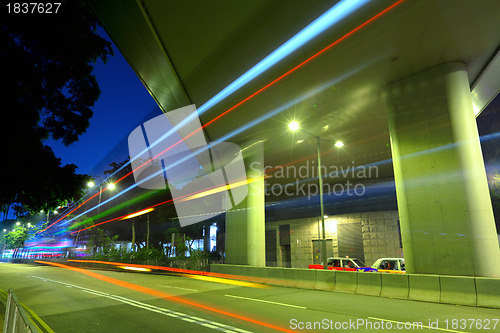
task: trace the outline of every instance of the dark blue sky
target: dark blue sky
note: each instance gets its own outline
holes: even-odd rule
[[[130,132],[143,121],[153,117],[161,112],[155,102],[137,76],[113,44],[114,54],[105,65],[100,60],[94,67],[94,72],[101,90],[101,95],[93,108],[94,114],[90,121],[90,126],[84,134],[80,136],[78,141],[67,147],[59,142],[47,139],[46,144],[51,146],[57,157],[62,158],[62,165],[72,163],[78,166],[77,173],[95,175],[100,175],[107,165],[112,162],[121,162],[126,156],[127,145],[126,140]],[[106,34],[101,30],[99,34],[109,40]]]

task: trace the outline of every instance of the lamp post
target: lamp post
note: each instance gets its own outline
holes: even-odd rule
[[[100,179],[99,190],[99,197],[98,201],[97,212],[96,217],[98,217],[100,212],[101,196],[103,190],[102,189],[103,180],[98,176],[95,176]],[[107,184],[106,188],[111,190],[115,188],[115,187],[114,183],[111,182]],[[89,188],[93,188],[95,185],[94,181],[90,181],[87,183],[87,187]],[[78,241],[81,228],[80,228],[77,233],[77,235],[75,241],[75,246],[78,246]]]
[[[99,197],[96,216],[98,216],[100,211],[101,198],[102,190],[102,186],[104,181],[98,176],[95,176],[100,179],[99,190]],[[114,189],[115,187],[114,183],[111,182],[107,184],[106,188],[110,190]],[[91,188],[95,186],[95,184],[93,181],[89,181],[87,184],[88,187]]]
[[[317,143],[317,150],[318,170],[319,188],[320,204],[320,208],[322,232],[322,245],[321,254],[324,269],[328,271],[327,252],[326,238],[325,217],[324,212],[323,189],[323,185],[321,169],[321,154],[320,145],[321,139],[319,135],[316,135],[306,130],[302,129],[301,131],[315,138]],[[292,121],[288,126],[290,130],[295,131],[299,130],[300,126],[296,121]],[[340,141],[335,142],[335,147],[339,148],[345,145]],[[322,140],[330,142],[324,139]]]

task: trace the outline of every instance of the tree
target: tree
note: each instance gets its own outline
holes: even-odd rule
[[[27,228],[23,226],[16,226],[13,230],[8,233],[3,237],[3,241],[6,247],[10,248],[15,250],[13,256],[14,257],[15,257],[19,248],[23,247],[24,243],[28,238],[29,237],[28,228]]]
[[[89,240],[87,242],[87,248],[86,252],[94,255],[99,252],[105,255],[109,254],[119,236],[117,235],[110,237],[107,232],[101,229],[98,229],[97,232],[90,236]]]
[[[61,166],[61,162],[43,142],[50,137],[67,145],[77,141],[78,137],[88,128],[93,106],[100,93],[96,79],[92,74],[92,64],[99,59],[106,61],[108,55],[112,54],[111,44],[96,33],[97,20],[84,0],[63,1],[57,14],[33,15],[6,15],[0,22],[0,62],[4,65],[2,69],[2,121],[4,127],[0,134],[0,139],[3,144],[3,161],[0,165],[0,172],[4,178],[0,195],[0,206],[15,204],[18,213],[33,212],[43,209],[53,209],[65,201],[78,198],[86,176],[76,175],[76,165]]]
[[[16,226],[13,230],[6,234],[4,237],[5,242],[9,248],[15,249],[23,246],[24,242],[27,240],[28,236],[28,229],[22,226]]]

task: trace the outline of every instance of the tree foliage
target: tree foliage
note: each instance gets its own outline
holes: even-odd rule
[[[95,233],[90,236],[87,242],[87,253],[95,254],[95,253],[99,252],[105,255],[109,253],[118,239],[117,235],[113,236],[109,236],[107,232],[101,229],[97,229]]]
[[[76,165],[61,165],[61,160],[56,157],[50,147],[43,144],[44,140],[50,137],[67,145],[77,141],[78,137],[88,128],[93,106],[101,92],[92,71],[94,62],[99,59],[106,61],[108,55],[112,54],[111,44],[96,33],[97,21],[85,1],[63,1],[57,14],[9,15],[0,21],[0,61],[3,65],[2,70],[3,85],[2,92],[2,121],[4,127],[0,134],[4,149],[3,153],[5,158],[0,165],[0,171],[4,178],[0,199],[0,205],[17,204],[19,212],[33,212],[42,209],[52,209],[67,200],[75,199],[79,196],[86,177],[76,174]]]
[[[13,249],[19,248],[23,246],[25,241],[27,240],[29,236],[27,227],[22,226],[16,226],[13,230],[4,235],[4,241],[7,247]]]

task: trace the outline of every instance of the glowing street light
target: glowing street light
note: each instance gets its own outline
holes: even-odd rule
[[[95,186],[95,183],[93,181],[89,181],[87,184],[88,187],[91,188]]]
[[[322,244],[321,255],[323,263],[323,269],[328,270],[326,237],[325,218],[328,218],[328,216],[324,214],[323,189],[323,183],[321,171],[321,156],[320,145],[321,139],[319,135],[316,135],[306,130],[302,129],[301,131],[315,138],[317,142],[317,148],[318,170],[319,189],[320,203],[320,210],[322,225]],[[290,130],[295,131],[299,130],[300,126],[296,121],[292,121],[288,126]],[[338,148],[342,147],[344,145],[341,141],[337,141],[334,145]]]
[[[297,131],[299,129],[299,125],[296,121],[292,121],[294,122],[289,123],[288,128],[289,126],[289,129],[293,131]]]
[[[114,183],[109,183],[107,188],[111,190],[115,189],[115,187]]]
[[[16,221],[16,225],[20,226],[18,225],[22,224],[18,221],[17,223]]]

